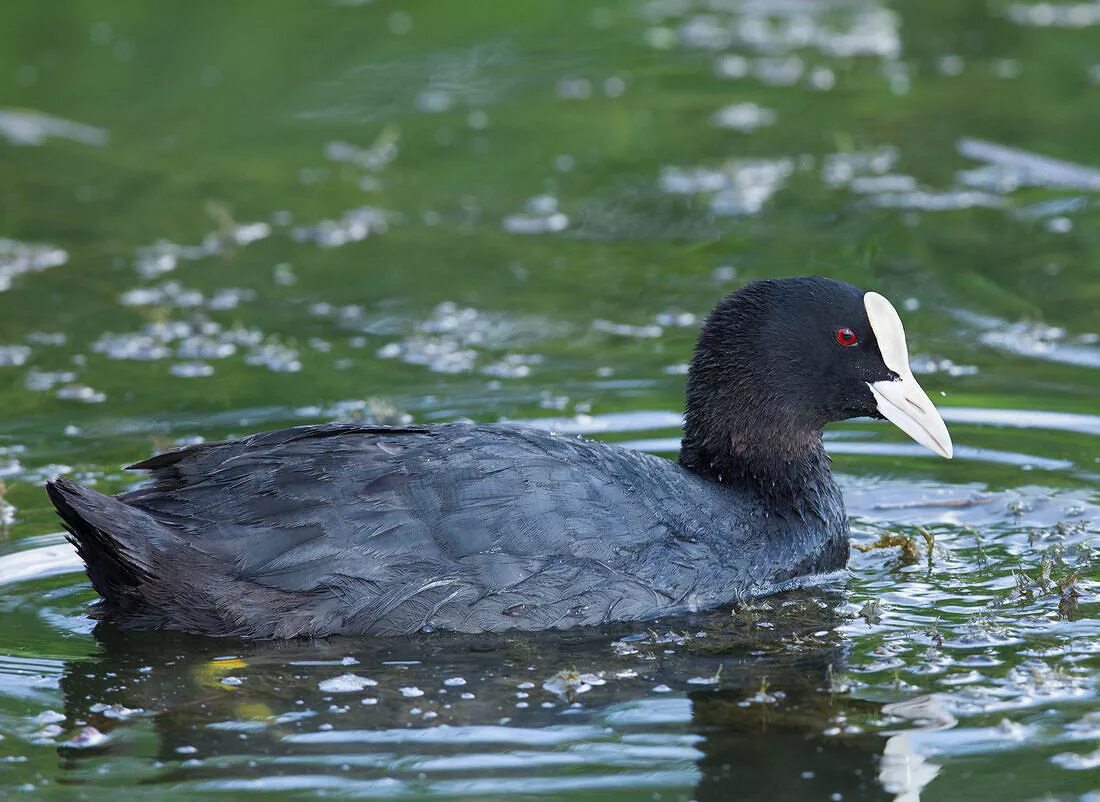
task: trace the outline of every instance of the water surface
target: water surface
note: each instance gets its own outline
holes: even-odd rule
[[[1095,3],[656,0],[649,2],[193,2],[178,7],[75,1],[0,5],[0,576],[0,797],[109,799],[137,786],[147,798],[784,799],[1100,800],[1100,643],[1097,535],[1100,518],[1100,147],[1100,11]],[[547,634],[257,644],[99,629],[86,613],[94,594],[59,531],[40,484],[60,472],[114,493],[141,480],[120,467],[166,447],[318,420],[521,420],[673,455],[685,369],[698,324],[717,298],[753,278],[821,272],[885,293],[903,312],[919,377],[953,430],[957,459],[939,461],[884,424],[863,420],[831,428],[827,440],[861,547],[894,533],[914,546],[856,552],[845,574],[769,602],[646,626]]]

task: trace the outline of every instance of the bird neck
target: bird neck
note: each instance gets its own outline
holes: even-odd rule
[[[770,426],[766,419],[752,421],[751,433],[748,426],[737,427],[733,422],[717,431],[704,431],[688,412],[678,461],[682,467],[718,484],[751,492],[778,514],[805,517],[812,515],[823,520],[829,515],[839,494],[831,474],[829,458],[822,444],[820,429],[801,430]]]

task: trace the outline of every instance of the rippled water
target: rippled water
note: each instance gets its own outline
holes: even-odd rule
[[[1100,528],[1100,206],[1100,7],[1095,3],[822,2],[773,0],[409,3],[359,2],[3,4],[0,8],[0,656],[0,798],[109,798],[134,787],[150,798],[330,797],[640,799],[1100,799],[1100,654],[1098,532]],[[40,482],[62,471],[111,492],[138,482],[119,467],[165,447],[315,420],[520,420],[668,454],[675,452],[684,372],[698,323],[719,296],[756,277],[823,272],[887,294],[904,312],[917,372],[952,428],[957,459],[938,461],[886,425],[863,420],[830,429],[828,442],[861,548],[898,534],[904,546],[856,551],[846,573],[765,603],[655,625],[531,635],[252,644],[96,628],[85,612],[94,596],[46,503]]]

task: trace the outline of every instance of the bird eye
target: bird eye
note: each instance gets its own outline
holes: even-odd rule
[[[849,347],[858,343],[859,339],[857,334],[850,328],[845,327],[838,329],[835,333],[835,338],[838,343],[843,346]]]

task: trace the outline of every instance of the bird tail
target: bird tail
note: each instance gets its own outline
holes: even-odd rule
[[[157,545],[172,539],[172,534],[160,523],[143,511],[114,498],[101,494],[68,479],[60,477],[46,484],[48,495],[69,533],[69,539],[85,563],[87,573],[94,587],[103,598],[107,612],[125,617],[138,616],[148,612],[148,605],[143,593],[152,583],[156,574]]]

